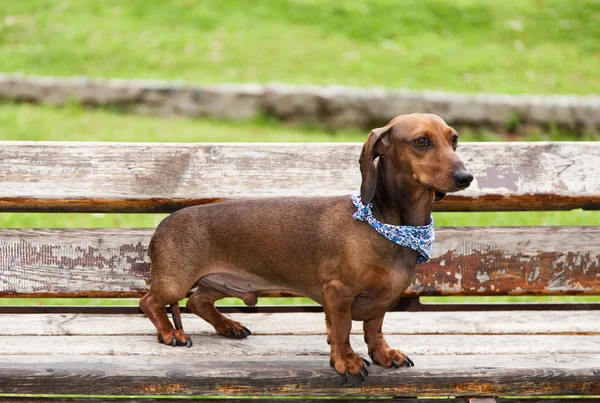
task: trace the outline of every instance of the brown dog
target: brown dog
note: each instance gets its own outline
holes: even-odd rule
[[[385,367],[414,364],[405,354],[388,346],[381,333],[385,312],[394,306],[413,279],[418,253],[384,238],[367,223],[353,219],[356,209],[349,196],[321,198],[286,198],[231,202],[185,208],[170,215],[158,227],[150,243],[151,271],[151,289],[140,301],[140,307],[157,328],[159,340],[165,344],[191,346],[191,339],[182,329],[178,304],[192,288],[197,287],[187,302],[187,308],[214,326],[218,333],[226,337],[243,338],[251,332],[240,323],[227,318],[215,309],[214,302],[225,297],[237,297],[254,306],[261,291],[295,291],[322,304],[325,312],[331,364],[347,380],[349,374],[365,377],[369,363],[351,350],[349,338],[352,320],[363,321],[364,336],[373,362]],[[359,162],[362,175],[361,196],[363,204],[372,203],[374,216],[381,222],[396,225],[422,226],[428,224],[434,202],[448,192],[454,192],[468,187],[473,178],[455,152],[458,138],[457,132],[434,114],[399,115],[386,126],[372,131],[363,147]],[[168,319],[165,308],[169,303],[173,308],[175,329]]]

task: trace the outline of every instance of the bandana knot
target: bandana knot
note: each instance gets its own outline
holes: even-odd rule
[[[359,193],[352,195],[351,199],[357,210],[353,215],[354,220],[364,221],[373,227],[381,235],[397,244],[414,250],[419,253],[417,260],[417,264],[422,264],[431,258],[432,250],[432,246],[435,239],[434,224],[433,216],[430,219],[430,224],[423,226],[398,226],[381,223],[372,215],[372,203],[364,205],[361,200]]]

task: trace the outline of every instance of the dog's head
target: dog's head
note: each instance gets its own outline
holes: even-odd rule
[[[397,116],[385,127],[372,130],[363,147],[359,162],[362,176],[361,195],[362,202],[366,204],[373,199],[377,183],[377,169],[375,161],[377,157],[385,161],[386,167],[391,174],[411,178],[416,186],[421,186],[427,189],[435,191],[436,200],[441,199],[447,193],[458,191],[467,188],[473,180],[473,175],[467,171],[462,161],[456,153],[459,134],[439,117],[431,114],[412,114]]]

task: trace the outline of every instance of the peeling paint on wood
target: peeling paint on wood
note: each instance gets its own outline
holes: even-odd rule
[[[550,227],[472,228],[440,228],[434,248],[434,258],[418,268],[415,280],[409,289],[407,294],[434,295],[466,294],[471,295],[525,295],[596,294],[600,293],[600,227]]]
[[[600,227],[565,227],[455,228],[443,227],[438,229],[433,260],[418,267],[414,281],[407,291],[406,295],[566,295],[581,294],[600,295]],[[153,229],[0,229],[0,296],[15,296],[138,297],[147,291],[149,276],[149,260],[147,248]]]
[[[360,187],[358,163],[361,144],[193,144],[0,142],[0,211],[157,212],[168,212],[190,205],[210,203],[223,200],[286,196],[321,196],[351,194]],[[600,209],[600,146],[594,142],[560,143],[469,143],[460,146],[459,153],[476,178],[467,191],[450,195],[436,206],[437,210],[445,211],[574,209]]]

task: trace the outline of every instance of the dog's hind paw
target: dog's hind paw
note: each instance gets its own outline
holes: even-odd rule
[[[246,338],[253,333],[247,328],[240,323],[235,321],[226,322],[221,326],[217,329],[216,327],[217,332],[221,335],[230,338],[234,338],[239,339]]]
[[[165,344],[174,347],[192,347],[193,343],[190,337],[186,333],[181,330],[171,330],[173,331],[160,333],[157,335],[159,343]]]

